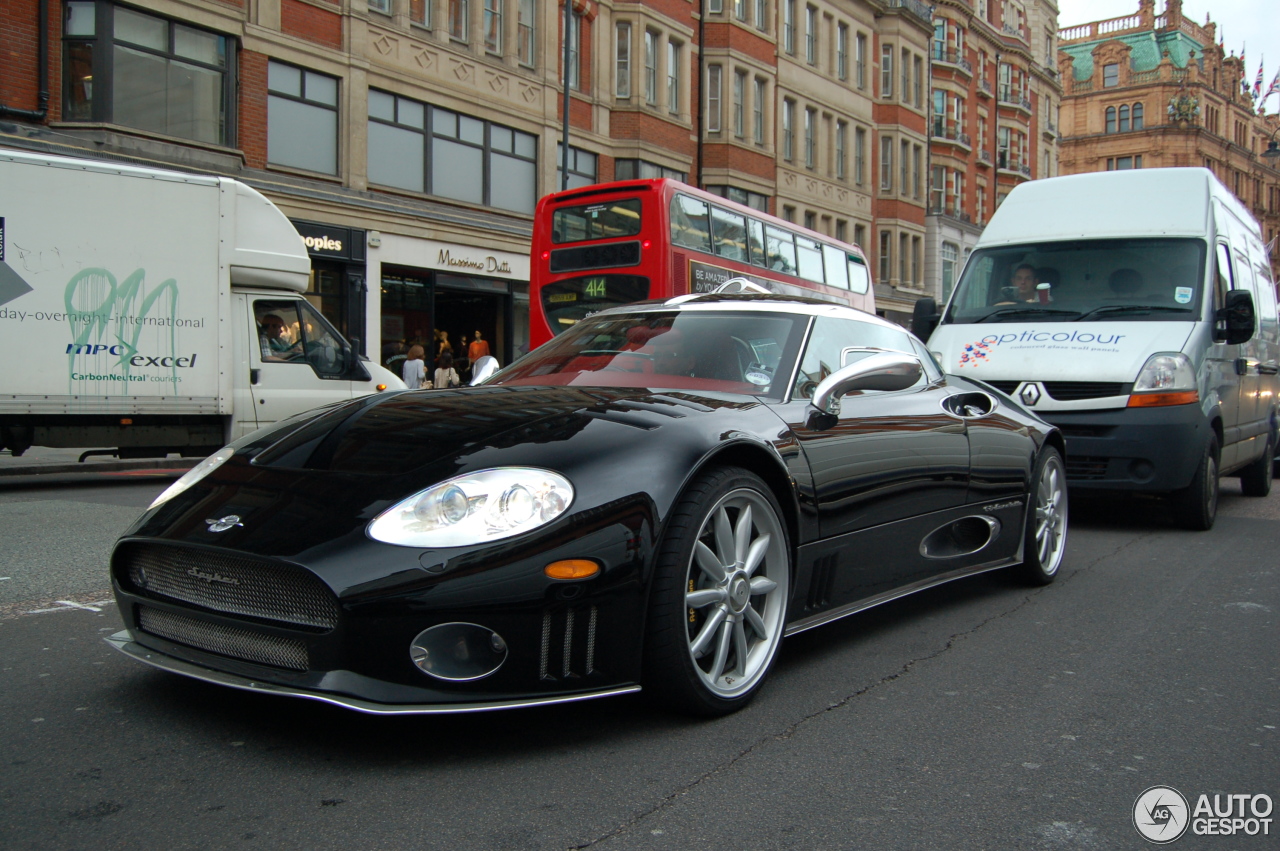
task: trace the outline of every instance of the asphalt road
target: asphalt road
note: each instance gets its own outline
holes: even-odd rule
[[[144,668],[110,649],[100,638],[121,628],[104,579],[110,541],[158,492],[159,484],[0,492],[0,727],[0,846],[9,849],[113,848],[784,849],[1099,849],[1148,847],[1131,822],[1134,799],[1149,786],[1169,784],[1187,796],[1264,793],[1280,802],[1278,614],[1280,610],[1280,487],[1266,500],[1245,499],[1227,479],[1218,525],[1208,534],[1175,531],[1158,502],[1074,502],[1068,556],[1056,584],[1031,591],[993,575],[964,580],[789,639],[766,689],[746,711],[718,721],[693,721],[654,710],[639,696],[561,707],[454,717],[375,718],[312,703],[225,690]],[[1280,812],[1267,836],[1183,836],[1174,848],[1265,849],[1280,847]]]

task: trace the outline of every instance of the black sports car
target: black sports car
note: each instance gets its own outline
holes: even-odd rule
[[[1010,567],[1034,584],[1051,582],[1064,556],[1067,512],[1062,437],[1052,428],[986,384],[942,374],[921,342],[893,324],[848,308],[794,298],[724,293],[603,310],[474,388],[377,395],[308,413],[240,440],[206,460],[164,492],[114,548],[112,582],[127,629],[108,640],[128,655],[166,670],[243,689],[310,698],[373,713],[442,713],[553,703],[645,690],[689,712],[716,714],[736,710],[759,691],[784,637],[915,591],[979,572]]]

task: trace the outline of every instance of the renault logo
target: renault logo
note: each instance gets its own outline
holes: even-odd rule
[[[236,526],[244,527],[241,518],[237,515],[228,515],[218,519],[208,519],[205,521],[209,526],[209,531],[214,532],[222,532]]]
[[[1028,383],[1023,386],[1019,396],[1022,402],[1029,407],[1035,406],[1041,397],[1041,393],[1037,384],[1033,383]]]

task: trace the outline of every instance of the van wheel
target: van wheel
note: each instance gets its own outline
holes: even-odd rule
[[[789,544],[781,510],[765,482],[748,470],[729,467],[711,471],[694,482],[674,509],[659,552],[650,597],[644,671],[644,689],[664,703],[694,715],[717,716],[736,711],[749,702],[764,681],[777,656],[786,622],[791,566]]]
[[[1066,545],[1068,508],[1065,467],[1058,450],[1046,446],[1036,467],[1036,475],[1033,479],[1024,533],[1024,560],[1015,570],[1018,578],[1032,585],[1047,585],[1053,581],[1062,562]]]
[[[1239,475],[1242,493],[1246,496],[1253,497],[1267,497],[1271,491],[1272,477],[1276,454],[1274,439],[1269,437],[1263,456],[1242,469]]]
[[[1173,507],[1178,524],[1187,530],[1205,531],[1211,529],[1215,522],[1219,492],[1218,470],[1219,456],[1219,447],[1216,435],[1211,435],[1205,446],[1202,456],[1189,486],[1173,495]]]

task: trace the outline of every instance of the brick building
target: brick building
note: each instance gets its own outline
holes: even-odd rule
[[[1056,173],[1057,116],[1062,93],[1057,74],[1056,44],[1057,10],[1052,0],[1029,0],[1025,3],[990,0],[941,0],[934,7],[934,31],[930,49],[932,88],[929,110],[930,194],[926,224],[926,279],[938,288],[925,293],[940,300],[947,298],[964,261],[1000,200],[1019,183]]]
[[[5,74],[0,75],[0,146],[234,176],[265,193],[293,219],[313,255],[312,299],[337,327],[373,356],[393,340],[428,340],[436,328],[457,337],[481,329],[504,363],[526,344],[531,215],[539,195],[560,188],[562,3],[520,0],[11,0],[0,6]],[[863,246],[878,272],[877,299],[887,315],[904,322],[916,297],[925,291],[925,209],[928,193],[931,7],[917,0],[570,0],[570,186],[627,177],[673,176]]]
[[[1200,25],[1182,16],[1182,0],[1169,0],[1163,14],[1156,15],[1153,0],[1139,0],[1137,13],[1061,30],[1059,66],[1064,82],[1060,168],[1066,174],[1114,169],[1195,166],[1208,167],[1251,211],[1260,222],[1264,240],[1270,244],[1280,233],[1280,159],[1261,156],[1280,127],[1277,115],[1259,116],[1242,83],[1249,82],[1241,59],[1227,54],[1217,41],[1215,23]],[[1280,252],[1272,249],[1273,276],[1280,279]]]

